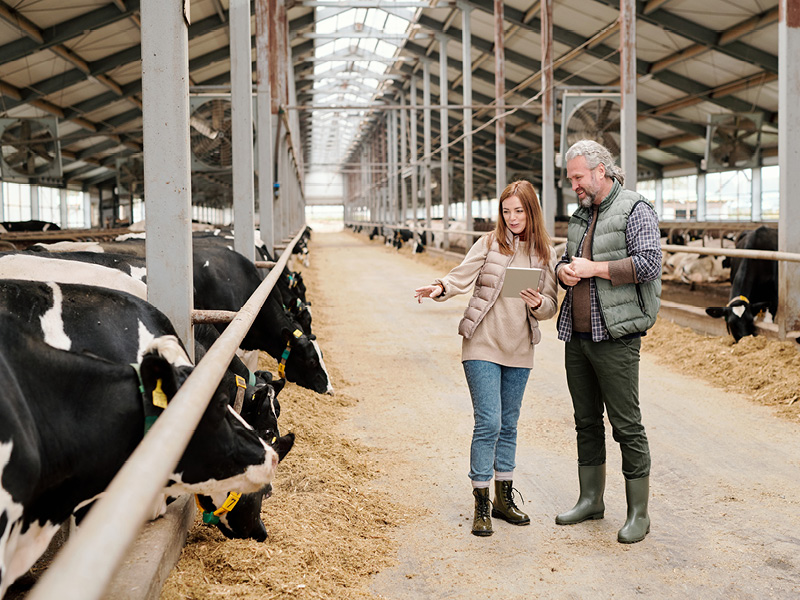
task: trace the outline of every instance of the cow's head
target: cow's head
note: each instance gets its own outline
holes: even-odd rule
[[[278,454],[265,440],[228,405],[231,401],[230,391],[236,387],[233,374],[228,370],[213,395],[184,452],[169,482],[171,493],[216,493],[234,489],[247,493],[258,491],[271,482],[274,476],[278,461]],[[165,336],[153,342],[161,345],[145,352],[139,368],[145,398],[159,398],[169,402],[194,369],[191,365],[171,361],[165,357],[164,339],[173,336]]]
[[[267,532],[260,515],[263,500],[272,495],[272,483],[255,492],[241,495],[230,508],[231,496],[228,492],[196,496],[198,505],[203,512],[203,522],[215,525],[226,537],[234,539],[252,539],[263,542],[267,537]],[[282,461],[293,446],[295,437],[292,432],[280,437],[277,418],[280,414],[280,406],[276,397],[285,385],[285,379],[274,379],[269,371],[255,371],[256,385],[247,387],[246,397],[242,409],[242,417],[255,428],[259,436],[268,442]]]
[[[298,328],[292,331],[284,329],[282,334],[287,343],[289,355],[285,362],[285,375],[288,380],[319,393],[334,393],[331,385],[329,376],[319,347],[313,334],[307,335]]]
[[[768,308],[769,303],[763,302],[751,304],[747,299],[742,296],[738,296],[729,302],[727,306],[723,307],[709,307],[705,309],[706,314],[714,318],[725,318],[727,330],[734,338],[734,342],[738,342],[742,338],[751,335],[756,335],[755,317],[761,312]]]

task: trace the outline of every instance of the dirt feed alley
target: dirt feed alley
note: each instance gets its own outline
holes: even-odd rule
[[[520,528],[495,520],[495,534],[487,539],[471,536],[472,498],[467,473],[472,420],[471,407],[461,365],[457,325],[467,301],[466,295],[443,303],[413,301],[413,289],[447,272],[455,262],[429,256],[420,258],[349,232],[312,234],[311,265],[302,272],[311,295],[315,331],[333,375],[337,396],[320,396],[289,385],[281,395],[283,430],[298,432],[298,444],[281,466],[275,495],[266,502],[263,514],[271,538],[263,544],[225,541],[214,531],[197,526],[162,598],[384,598],[393,600],[483,598],[503,599],[544,598],[800,598],[800,419],[790,391],[800,392],[799,353],[790,348],[770,352],[794,368],[783,387],[733,390],[749,371],[765,372],[753,357],[723,341],[709,341],[665,322],[643,341],[640,396],[653,459],[650,508],[653,529],[644,542],[628,546],[615,542],[626,511],[618,447],[607,428],[609,459],[605,519],[566,527],[556,526],[553,518],[577,499],[577,465],[571,407],[563,367],[563,344],[557,340],[554,321],[545,322],[520,419],[515,487],[521,492],[532,525]],[[717,385],[704,380],[703,360],[716,365]],[[687,365],[685,349],[693,349],[697,360]],[[221,561],[222,576],[208,564]],[[728,361],[729,369],[719,372],[720,360]]]

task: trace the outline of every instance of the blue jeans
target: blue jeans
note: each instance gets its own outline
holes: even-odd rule
[[[476,482],[487,482],[492,479],[493,470],[500,473],[509,473],[514,471],[515,465],[517,426],[524,391],[531,369],[502,366],[493,362],[474,360],[462,361],[472,401],[475,421],[471,446],[469,478]]]

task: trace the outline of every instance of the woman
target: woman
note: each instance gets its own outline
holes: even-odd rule
[[[472,482],[475,507],[472,534],[489,537],[493,532],[489,507],[489,484],[494,474],[495,496],[491,515],[515,525],[528,525],[531,519],[516,506],[513,496],[517,425],[522,399],[534,358],[533,346],[540,341],[538,321],[551,318],[556,312],[555,252],[545,229],[541,209],[534,188],[529,181],[517,181],[506,187],[499,199],[499,212],[496,229],[478,240],[469,251],[461,264],[443,278],[414,291],[419,302],[426,297],[441,301],[466,292],[474,285],[473,295],[458,329],[462,337],[462,361],[472,401],[475,421],[471,446],[469,478]],[[540,291],[528,288],[520,293],[519,298],[501,296],[506,267],[543,268]]]

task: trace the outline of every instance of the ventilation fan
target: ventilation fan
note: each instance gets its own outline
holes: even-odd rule
[[[616,161],[620,155],[620,95],[616,93],[600,93],[564,92],[562,99],[562,111],[560,143],[560,164],[556,166],[566,167],[566,162],[563,158],[571,145],[582,139],[589,139],[594,140],[603,145],[610,151]]]
[[[61,181],[62,171],[60,148],[56,118],[1,118],[0,123],[0,143],[1,147],[0,172],[4,180],[22,183],[56,183]]]
[[[707,129],[706,148],[706,170],[710,172],[731,169],[757,168],[760,164],[762,113],[734,113],[710,115]]]
[[[232,129],[231,102],[229,97],[191,97],[191,103],[190,130],[191,134],[190,143],[192,158],[192,171],[226,171],[231,169],[232,161]]]
[[[143,158],[140,154],[123,158],[116,158],[117,184],[118,192],[120,196],[142,198],[144,189]]]

